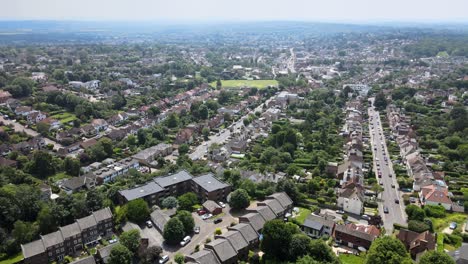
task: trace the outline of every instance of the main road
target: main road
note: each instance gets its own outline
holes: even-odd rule
[[[369,128],[374,160],[374,171],[378,182],[384,189],[379,198],[379,213],[382,217],[387,234],[391,234],[394,228],[393,224],[398,223],[396,224],[406,225],[406,219],[404,207],[404,203],[400,196],[400,192],[398,190],[398,185],[386,144],[386,140],[384,135],[379,113],[372,106],[368,108],[369,124]],[[373,98],[370,99],[373,105]]]
[[[17,132],[23,132],[29,135],[34,137],[40,135],[39,133],[29,128],[27,128],[21,124],[15,121],[5,119],[1,114],[0,116],[0,122],[2,122],[6,125],[12,125],[14,130]],[[54,150],[57,150],[64,147],[62,145],[54,141],[49,139],[50,138],[43,137],[46,144],[51,144],[54,146]]]

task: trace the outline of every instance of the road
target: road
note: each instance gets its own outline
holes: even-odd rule
[[[260,105],[253,110],[249,112],[230,126],[224,129],[217,134],[209,137],[209,140],[205,141],[201,145],[197,146],[193,152],[188,155],[193,160],[197,160],[202,159],[207,152],[210,145],[214,144],[214,143],[222,145],[228,139],[231,134],[239,129],[243,128],[243,119],[247,117],[249,114],[253,114],[256,112],[263,112],[263,104]],[[268,104],[272,98],[269,98],[264,104]],[[233,132],[230,131],[231,126]]]
[[[373,107],[368,107],[369,123],[369,128],[374,160],[374,170],[378,182],[383,187],[384,191],[380,194],[379,209],[379,213],[382,217],[387,234],[391,234],[393,231],[393,224],[396,223],[404,225],[406,224],[406,216],[405,216],[403,199],[401,199],[398,189],[398,185],[392,165],[386,144],[386,140],[383,133],[382,125],[378,111],[375,111]],[[384,207],[388,208],[388,213],[384,213]],[[379,178],[379,170],[381,173],[381,178]],[[395,203],[397,199],[400,203]]]
[[[4,119],[4,117],[0,115],[0,122],[2,122],[6,125],[13,125],[13,129],[18,132],[24,132],[29,135],[34,137],[39,135],[40,134],[31,129],[25,127],[19,123],[17,122],[13,122],[12,120],[8,120]],[[51,144],[54,146],[54,150],[57,150],[64,147],[62,145],[56,142],[45,137],[44,138],[46,144]]]

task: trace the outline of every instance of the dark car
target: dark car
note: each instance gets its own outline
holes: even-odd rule
[[[395,203],[398,204],[400,203],[398,199],[395,199]]]
[[[385,214],[389,213],[388,207],[385,206],[383,209],[384,213],[387,213]]]
[[[218,223],[222,222],[222,218],[218,218],[213,221],[214,224],[218,224]]]

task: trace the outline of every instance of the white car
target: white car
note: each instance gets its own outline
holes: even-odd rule
[[[191,237],[190,236],[186,236],[180,243],[181,246],[185,246],[186,245],[191,241]]]
[[[200,217],[204,220],[206,220],[212,217],[214,215],[207,213],[209,214],[202,215],[202,217]]]
[[[227,207],[226,206],[223,202],[218,202],[219,206],[221,206],[223,208]]]
[[[163,264],[169,261],[169,256],[167,255],[165,255],[161,257],[159,261],[159,264]]]

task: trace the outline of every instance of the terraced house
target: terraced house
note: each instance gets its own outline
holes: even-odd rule
[[[23,263],[28,264],[39,264],[57,261],[62,261],[66,255],[74,256],[80,254],[86,245],[96,242],[102,237],[109,237],[113,232],[112,211],[108,207],[95,212],[90,215],[76,220],[76,222],[66,226],[60,227],[58,231],[41,236],[41,238],[35,241],[21,245],[23,256]]]

